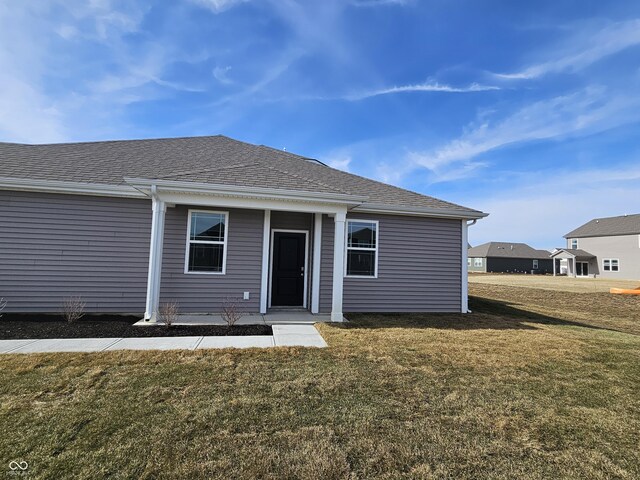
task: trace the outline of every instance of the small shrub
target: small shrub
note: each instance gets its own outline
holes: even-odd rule
[[[2,312],[6,306],[7,305],[7,301],[4,298],[0,297],[0,319],[2,316]]]
[[[84,316],[86,304],[80,296],[71,296],[65,298],[63,302],[63,314],[66,320],[70,323],[72,323],[80,319]]]
[[[237,299],[232,297],[226,297],[223,302],[222,311],[222,318],[225,322],[229,329],[235,325],[242,315],[239,307],[238,306]]]
[[[179,303],[174,301],[161,304],[158,313],[159,319],[168,329],[178,320],[179,310]]]

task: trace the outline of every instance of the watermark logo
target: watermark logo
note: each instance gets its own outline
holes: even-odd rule
[[[21,470],[23,471],[28,469],[28,463],[25,461],[19,461],[21,462],[16,461],[12,461],[9,463],[9,467],[12,471]]]
[[[13,460],[10,461],[8,466],[10,471],[8,473],[11,475],[27,475],[27,471],[29,467],[28,462],[23,460],[19,461]]]

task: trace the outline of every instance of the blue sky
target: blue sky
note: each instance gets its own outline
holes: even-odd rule
[[[0,140],[32,143],[221,134],[317,158],[336,167],[489,212],[491,216],[469,229],[472,245],[490,241],[522,241],[543,249],[563,244],[562,235],[590,218],[640,212],[640,2],[560,1],[513,2],[509,1],[330,0],[299,2],[291,0],[178,0],[147,3],[109,0],[20,1],[0,3]]]

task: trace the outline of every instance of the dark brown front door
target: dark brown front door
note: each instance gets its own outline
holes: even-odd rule
[[[272,283],[271,306],[303,306],[304,295],[305,261],[305,249],[306,237],[304,233],[274,232],[273,258],[272,269]]]

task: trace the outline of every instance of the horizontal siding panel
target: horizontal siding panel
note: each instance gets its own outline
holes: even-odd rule
[[[160,294],[161,302],[176,301],[180,304],[180,310],[184,312],[197,313],[221,312],[225,297],[242,298],[243,292],[250,291],[250,301],[238,300],[238,306],[242,311],[251,313],[259,311],[264,212],[260,210],[253,210],[218,208],[210,208],[215,211],[229,211],[228,228],[226,275],[184,274],[187,236],[188,206],[178,206],[167,210],[164,243],[161,288]]]
[[[461,221],[456,220],[388,215],[356,214],[347,218],[379,220],[378,278],[344,278],[343,312],[444,312],[459,311],[461,304]],[[324,216],[323,226],[320,303],[322,312],[329,312],[331,307],[334,220]]]
[[[123,313],[143,313],[145,303],[151,216],[151,201],[145,200],[38,193],[0,191],[0,204],[4,205],[0,210],[0,296],[8,300],[6,312],[59,312],[65,297],[79,294],[86,303],[88,312]]]

